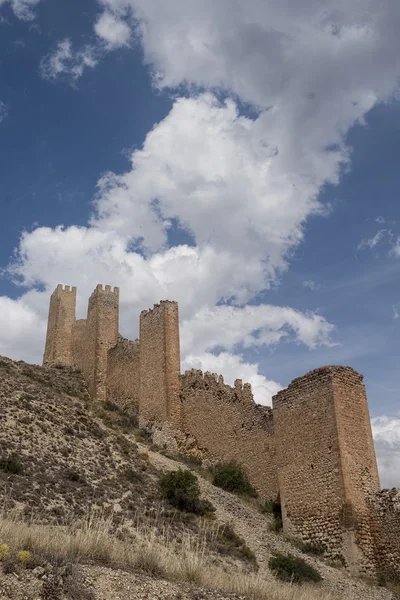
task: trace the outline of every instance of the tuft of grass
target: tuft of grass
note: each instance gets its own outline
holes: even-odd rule
[[[318,582],[323,579],[317,570],[302,559],[290,554],[286,554],[276,551],[275,551],[269,560],[269,567],[275,576],[282,581],[287,582],[301,584],[305,582]]]
[[[10,474],[23,474],[23,467],[15,456],[8,456],[10,457],[0,459],[0,470]]]
[[[246,472],[242,465],[241,465],[235,461],[230,461],[232,462],[221,463],[213,469],[213,485],[234,493],[255,498],[259,496],[257,492],[248,479]]]

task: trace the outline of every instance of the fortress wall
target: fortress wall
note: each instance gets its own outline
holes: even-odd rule
[[[72,332],[72,366],[77,369],[81,370],[85,377],[87,378],[91,376],[93,369],[93,364],[92,355],[89,351],[87,338],[88,334],[87,327],[87,319],[80,319],[75,322]]]
[[[353,551],[353,557],[348,560],[357,563],[359,569],[367,573],[374,562],[374,544],[370,523],[371,518],[368,501],[369,495],[380,492],[380,485],[369,412],[365,388],[362,375],[349,368],[340,367],[335,370],[332,381],[336,420],[338,432],[340,457],[344,483],[345,505],[347,512],[350,517],[350,522],[344,524],[348,532],[347,536],[350,544],[349,552]]]
[[[273,398],[278,474],[285,532],[301,537],[304,541],[321,542],[330,556],[344,559],[353,572],[374,570],[371,560],[370,534],[367,512],[367,497],[371,489],[379,486],[372,442],[369,438],[367,401],[361,375],[348,367],[323,367],[294,380],[286,390],[282,390]]]
[[[151,423],[162,423],[169,422],[179,428],[180,416],[180,400],[179,396],[180,386],[179,376],[180,372],[179,331],[178,306],[176,302],[163,301],[151,310],[143,311],[140,316],[140,394],[139,405],[140,415],[144,422]]]
[[[236,460],[244,466],[254,487],[266,498],[276,500],[278,493],[278,486],[275,457],[274,427],[272,409],[255,405],[249,383],[244,385],[237,379],[234,387],[224,384],[222,376],[193,370],[181,375],[181,387],[183,431],[186,435],[186,452],[199,455],[214,462]]]
[[[116,345],[108,351],[107,379],[107,400],[108,400],[122,407],[129,406],[134,406],[138,407],[139,401],[139,380],[140,358],[140,345],[138,340],[132,342],[120,336]]]
[[[391,489],[389,490],[383,490],[377,494],[373,495],[370,502],[371,510],[371,524],[374,541],[374,551],[378,574],[389,580],[393,579],[397,580],[399,576],[400,554],[400,489]]]
[[[71,288],[68,286],[63,287],[60,283],[51,296],[50,301],[46,341],[43,364],[50,366],[56,365],[71,366],[72,362],[72,329],[75,322],[76,300],[76,287]]]

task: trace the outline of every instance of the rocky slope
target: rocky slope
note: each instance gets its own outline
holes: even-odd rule
[[[183,467],[180,461],[161,454],[138,428],[134,411],[123,414],[112,405],[95,406],[90,402],[81,374],[69,369],[46,369],[0,357],[0,499],[3,507],[0,523],[0,543],[30,546],[37,563],[23,568],[14,562],[9,568],[3,560],[3,572],[0,576],[0,598],[57,600],[62,598],[108,600],[146,598],[234,598],[226,592],[235,590],[234,580],[240,582],[240,589],[249,591],[240,597],[260,597],[272,600],[325,598],[327,593],[336,598],[368,600],[395,598],[391,592],[353,579],[345,572],[316,557],[306,557],[324,578],[317,589],[299,591],[277,583],[267,565],[272,551],[279,550],[304,557],[291,541],[269,530],[272,517],[262,514],[257,506],[213,486],[207,478],[198,474],[202,495],[214,505],[216,520],[203,519],[174,510],[160,498],[158,487],[159,473]],[[101,550],[82,552],[77,576],[60,576],[60,559],[64,569],[71,568],[71,551],[64,550],[68,534],[76,546],[76,530],[95,514],[106,520],[108,530],[97,544]],[[23,523],[28,520],[40,525],[42,530],[31,528],[30,534]],[[170,561],[160,568],[162,554],[170,556]],[[59,531],[64,536],[62,543],[52,543]],[[191,545],[190,553],[184,548],[188,539]],[[114,549],[107,553],[107,545],[116,545]],[[46,538],[51,552],[46,553]],[[212,591],[212,586],[226,591]],[[15,531],[10,520],[15,519]]]

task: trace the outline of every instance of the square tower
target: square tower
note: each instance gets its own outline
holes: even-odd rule
[[[162,423],[168,421],[176,427],[180,427],[181,419],[180,380],[180,351],[178,303],[169,301],[161,301],[160,304],[156,304],[152,310],[142,311],[140,318],[140,383],[139,406],[140,414],[145,421]]]
[[[44,366],[71,366],[72,362],[72,332],[75,322],[76,300],[76,287],[65,286],[65,289],[60,283],[51,295],[48,319],[48,323],[46,341],[43,363]]]
[[[366,395],[362,376],[349,367],[330,366],[317,369],[293,381],[288,388],[279,392],[273,399],[278,477],[285,532],[313,543],[321,544],[329,556],[343,560],[354,574],[374,572],[373,542],[371,532],[370,511],[368,501],[371,495],[379,491],[380,486]]]

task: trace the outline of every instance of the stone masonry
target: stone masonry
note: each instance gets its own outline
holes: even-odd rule
[[[180,374],[179,314],[177,302],[163,301],[140,314],[140,335],[137,341],[126,340],[118,333],[119,289],[98,284],[89,301],[87,319],[75,320],[76,289],[59,285],[51,296],[44,361],[44,365],[72,366],[83,371],[93,401],[111,401],[123,407],[134,407],[138,410],[140,423],[150,431],[155,442],[183,454],[198,458],[211,465],[223,461],[235,460],[243,464],[253,485],[265,499],[281,501],[284,533],[323,547],[326,555],[341,561],[355,574],[400,576],[400,490],[380,491],[379,480],[363,377],[350,367],[334,366],[318,368],[297,379],[273,398],[273,408],[259,406],[254,402],[251,386],[237,379],[231,388],[219,375],[193,370]]]

